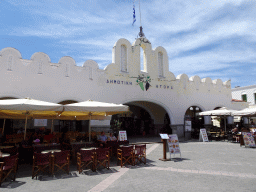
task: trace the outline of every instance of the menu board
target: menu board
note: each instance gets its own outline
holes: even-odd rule
[[[171,134],[173,135],[169,135],[168,143],[170,155],[171,154],[181,153],[180,150],[178,138],[177,134]]]
[[[119,141],[123,141],[127,140],[127,136],[126,131],[119,131]]]
[[[207,134],[206,129],[200,129],[199,141],[203,140],[203,142],[208,142],[209,141],[208,138]]]
[[[248,132],[242,132],[243,137],[245,146],[248,147],[256,147],[255,143],[254,136],[252,133]]]
[[[161,139],[169,139],[169,136],[166,134],[160,134]]]

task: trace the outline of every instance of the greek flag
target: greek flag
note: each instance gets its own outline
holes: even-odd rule
[[[136,20],[135,11],[135,6],[133,1],[133,24],[132,24],[133,26]]]

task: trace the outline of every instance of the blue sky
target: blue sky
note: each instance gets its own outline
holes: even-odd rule
[[[142,20],[145,36],[150,40],[153,49],[162,45],[167,51],[169,59],[169,70],[176,76],[185,72],[189,77],[197,75],[201,78],[208,77],[225,81],[231,79],[232,87],[254,85],[256,78],[256,43],[256,1],[244,0],[140,0]],[[138,35],[140,23],[139,16],[139,0],[135,1],[136,17],[137,21],[132,27],[133,11],[133,0],[0,0],[0,14],[1,18],[0,39],[0,50],[6,47],[13,47],[19,50],[23,59],[30,59],[35,52],[43,52],[50,56],[52,63],[57,63],[62,56],[71,56],[76,62],[79,67],[87,60],[91,59],[96,61],[102,70],[112,62],[112,48],[118,39],[125,38],[132,43]]]

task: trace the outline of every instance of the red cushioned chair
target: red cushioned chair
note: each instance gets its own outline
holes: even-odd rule
[[[47,167],[49,169],[49,173],[52,173],[52,169],[51,171],[52,166],[52,162],[51,153],[47,153],[43,154],[41,153],[37,153],[35,152],[33,156],[33,160],[32,175],[32,179],[36,176],[37,176],[39,172],[45,172]]]
[[[133,163],[134,155],[133,146],[122,146],[121,148],[120,146],[118,150],[117,148],[117,163],[119,159],[121,163],[121,167],[125,164],[127,163],[131,165],[135,164]]]
[[[146,163],[146,144],[142,145],[135,145],[134,150],[134,165],[140,162],[144,163],[145,165]]]
[[[103,166],[105,168],[109,169],[109,164],[110,158],[109,153],[110,149],[108,148],[98,148],[100,149],[96,149],[95,158],[95,164],[96,168],[95,166],[96,169],[101,166]]]
[[[81,173],[83,169],[90,166],[90,169],[93,171],[95,171],[95,149],[92,149],[88,150],[79,150],[81,151],[77,153],[77,170],[79,171],[79,175]]]
[[[54,152],[53,156],[52,173],[53,174],[61,170],[65,171],[65,173],[66,171],[68,175],[69,174],[70,162],[70,151],[69,150],[58,152]],[[56,168],[58,169],[55,169]]]
[[[18,163],[18,156],[19,154],[18,153],[15,155],[1,158],[3,159],[3,162],[0,162],[0,186],[1,188],[1,183],[8,177],[10,177],[10,174],[13,173],[13,177],[11,178],[14,182],[15,181],[17,169]]]

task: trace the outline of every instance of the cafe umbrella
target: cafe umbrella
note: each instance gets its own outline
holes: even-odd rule
[[[26,136],[27,123],[27,120],[31,118],[52,118],[56,117],[59,113],[63,111],[63,105],[58,104],[44,101],[37,100],[29,98],[24,98],[26,99],[12,99],[0,100],[0,117],[4,118],[4,119],[8,118],[13,119],[25,119],[25,127],[24,140]]]
[[[223,107],[215,110],[206,111],[202,112],[199,113],[200,116],[217,116],[224,117],[224,121],[225,133],[226,131],[226,120],[227,116],[233,116],[233,113],[237,111],[236,110],[225,108],[227,107]]]
[[[103,119],[107,116],[125,112],[129,111],[129,107],[125,105],[120,104],[108,103],[96,101],[89,100],[83,102],[75,103],[64,105],[64,109],[63,113],[59,114],[61,119],[61,116],[75,116],[76,119],[83,119],[87,118],[89,121],[89,141],[91,141],[91,129],[90,120],[95,119]]]

